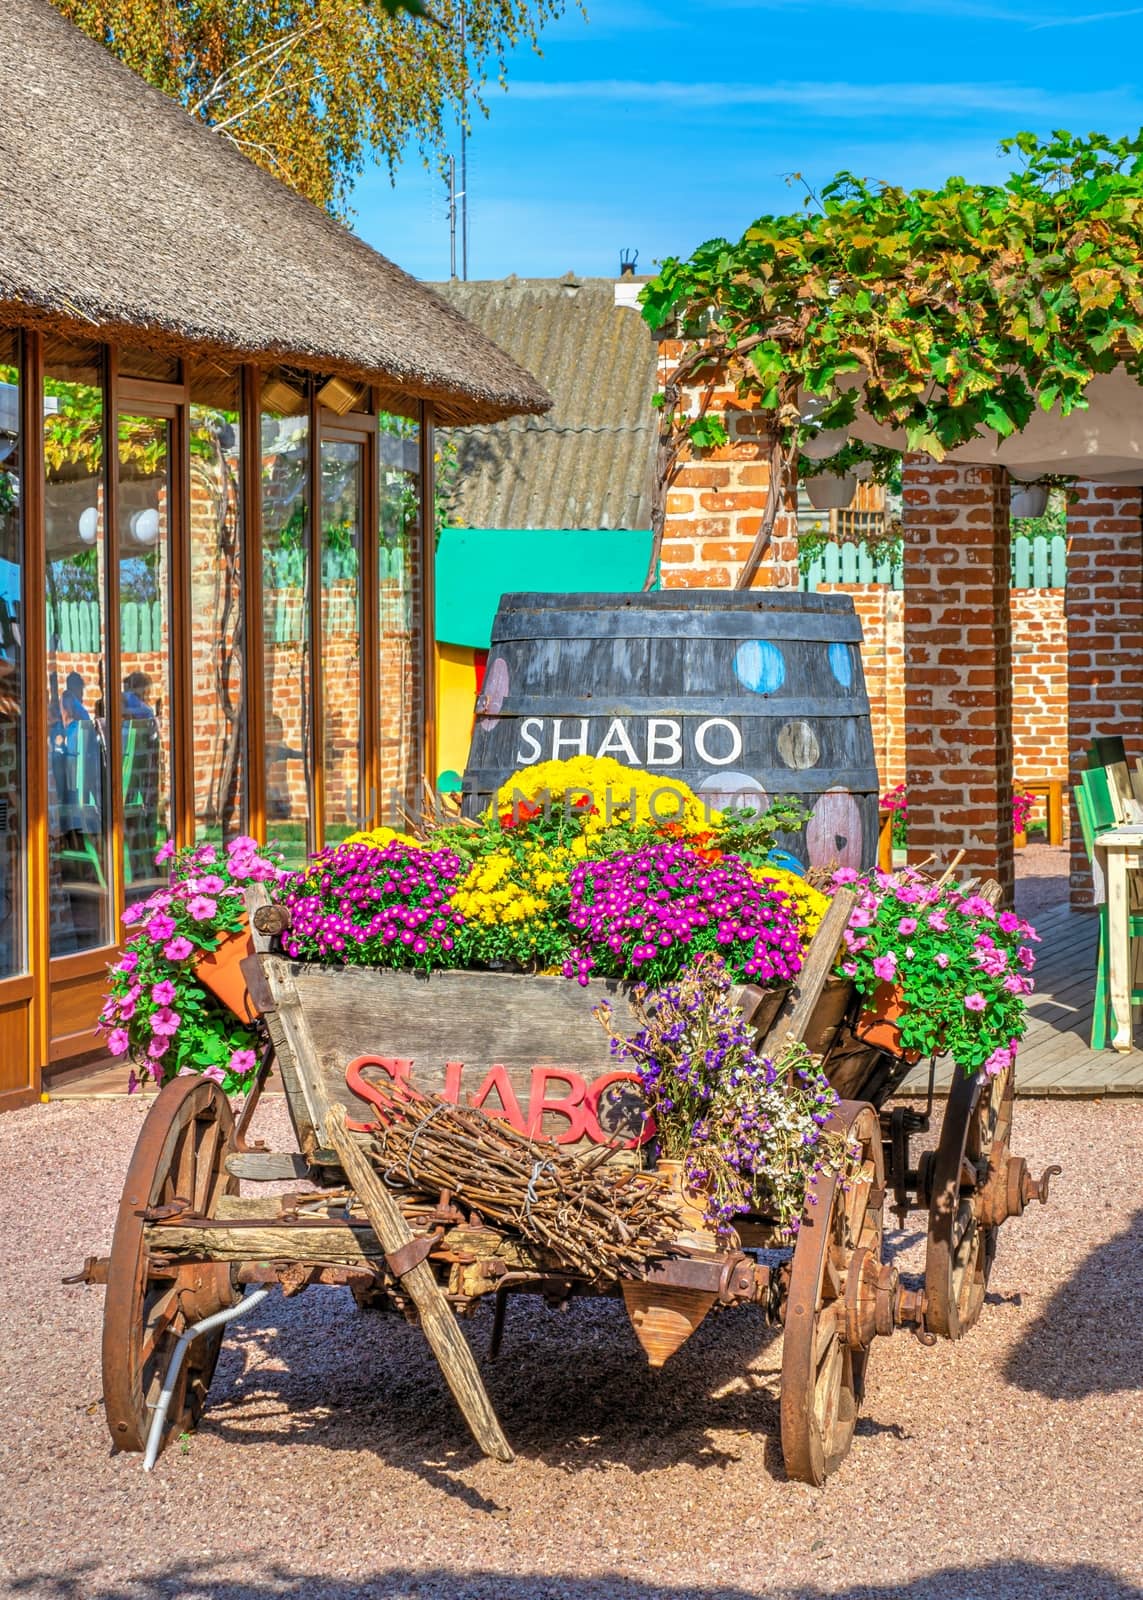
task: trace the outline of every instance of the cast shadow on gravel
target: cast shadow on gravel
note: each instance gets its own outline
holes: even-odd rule
[[[759,1313],[745,1308],[711,1315],[661,1372],[649,1370],[620,1303],[578,1301],[565,1313],[550,1311],[530,1296],[510,1304],[501,1356],[495,1363],[485,1359],[491,1318],[484,1309],[465,1326],[507,1436],[519,1455],[566,1473],[624,1467],[635,1473],[655,1472],[683,1461],[701,1470],[722,1469],[741,1458],[734,1437],[766,1437],[766,1468],[782,1477],[779,1431],[780,1335]],[[325,1291],[266,1302],[267,1322],[237,1327],[219,1365],[199,1433],[221,1436],[232,1447],[258,1440],[371,1453],[393,1467],[433,1481],[445,1492],[479,1507],[480,1496],[448,1475],[479,1458],[420,1331],[384,1314],[357,1311],[345,1291]],[[862,1434],[891,1427],[875,1414],[862,1420]]]
[[[265,1559],[252,1565],[250,1576],[239,1581],[212,1576],[212,1563],[187,1561],[147,1577],[101,1582],[92,1567],[76,1560],[66,1572],[30,1572],[16,1579],[9,1592],[26,1600],[1143,1600],[1143,1590],[1101,1567],[1088,1564],[1053,1566],[1022,1560],[946,1568],[905,1584],[859,1583],[842,1589],[817,1587],[748,1589],[735,1585],[653,1585],[612,1573],[584,1579],[570,1573],[502,1573],[486,1570],[389,1568],[344,1581],[319,1570],[302,1573]]]
[[[1143,1210],[1137,1212],[1125,1230],[1093,1249],[1069,1279],[1058,1287],[1045,1307],[1031,1323],[1005,1361],[1004,1376],[1012,1385],[1053,1399],[1076,1400],[1094,1394],[1108,1394],[1143,1389],[1143,1333],[1133,1309],[1143,1304]]]

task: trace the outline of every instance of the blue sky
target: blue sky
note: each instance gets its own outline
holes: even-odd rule
[[[815,189],[840,168],[913,186],[936,183],[952,172],[977,179],[1004,176],[996,143],[1021,129],[1134,132],[1143,124],[1143,90],[1136,84],[1143,52],[1143,6],[1094,0],[777,0],[593,0],[584,16],[573,9],[542,36],[542,57],[522,48],[509,61],[508,92],[487,88],[488,119],[476,119],[469,145],[469,277],[616,274],[621,247],[638,249],[640,273],[668,254],[685,254],[711,236],[737,237],[758,214],[795,208],[801,197],[786,181],[796,171]],[[420,278],[447,277],[449,241],[443,184],[413,153],[392,185],[382,169],[365,174],[354,193],[355,225],[367,240]]]

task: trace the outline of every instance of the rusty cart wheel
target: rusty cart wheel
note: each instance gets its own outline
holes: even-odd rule
[[[175,1079],[160,1092],[148,1114],[134,1150],[118,1212],[108,1270],[102,1341],[104,1408],[113,1445],[122,1450],[142,1451],[174,1346],[187,1326],[232,1304],[238,1296],[229,1264],[167,1265],[152,1256],[145,1233],[144,1210],[188,1202],[188,1215],[213,1216],[220,1195],[237,1193],[238,1181],[225,1172],[224,1159],[234,1146],[234,1117],[220,1086],[204,1078],[188,1076]],[[188,1350],[170,1408],[163,1445],[179,1434],[194,1428],[202,1412],[222,1341],[222,1329],[199,1337]]]
[[[1001,1174],[1002,1184],[1008,1173],[1015,1075],[1012,1065],[992,1079],[955,1068],[938,1146],[921,1168],[930,1200],[925,1276],[927,1326],[941,1337],[957,1340],[979,1319],[996,1251],[1002,1213],[989,1204],[992,1174]]]
[[[877,1332],[891,1333],[896,1274],[881,1262],[884,1195],[884,1171],[879,1116],[872,1106],[843,1101],[830,1127],[846,1131],[854,1153],[845,1173],[821,1177],[814,1187],[817,1205],[807,1202],[792,1261],[785,1323],[781,1383],[781,1441],[788,1477],[820,1486],[850,1450],[863,1390],[870,1345]]]

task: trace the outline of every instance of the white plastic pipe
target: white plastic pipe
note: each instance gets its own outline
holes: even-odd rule
[[[166,1421],[175,1386],[188,1347],[198,1336],[236,1320],[245,1315],[271,1292],[269,1288],[261,1288],[247,1295],[232,1306],[206,1317],[184,1331],[172,1353],[162,1391],[150,1424],[142,1470],[151,1472],[159,1456]]]

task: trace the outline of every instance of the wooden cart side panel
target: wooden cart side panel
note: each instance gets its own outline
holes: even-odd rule
[[[326,1105],[341,1103],[355,1121],[370,1121],[373,1111],[346,1085],[346,1067],[365,1058],[374,1064],[361,1069],[365,1078],[404,1077],[421,1091],[437,1093],[506,1117],[522,1132],[543,1132],[570,1148],[591,1148],[605,1136],[596,1116],[601,1092],[628,1075],[627,1065],[612,1058],[606,1033],[592,1011],[604,999],[612,1005],[618,1028],[634,1024],[620,984],[597,979],[586,987],[562,978],[459,971],[433,973],[319,966],[263,955],[250,959],[260,966],[268,1024],[277,1049],[281,1038],[283,1077],[300,1137],[303,1125],[320,1143]]]
[[[260,955],[247,959],[259,968],[262,982],[251,993],[262,1007],[281,1071],[292,1118],[302,1151],[311,1158],[321,1141],[325,1115],[331,1105],[310,1025],[294,983],[290,964],[278,957]]]

